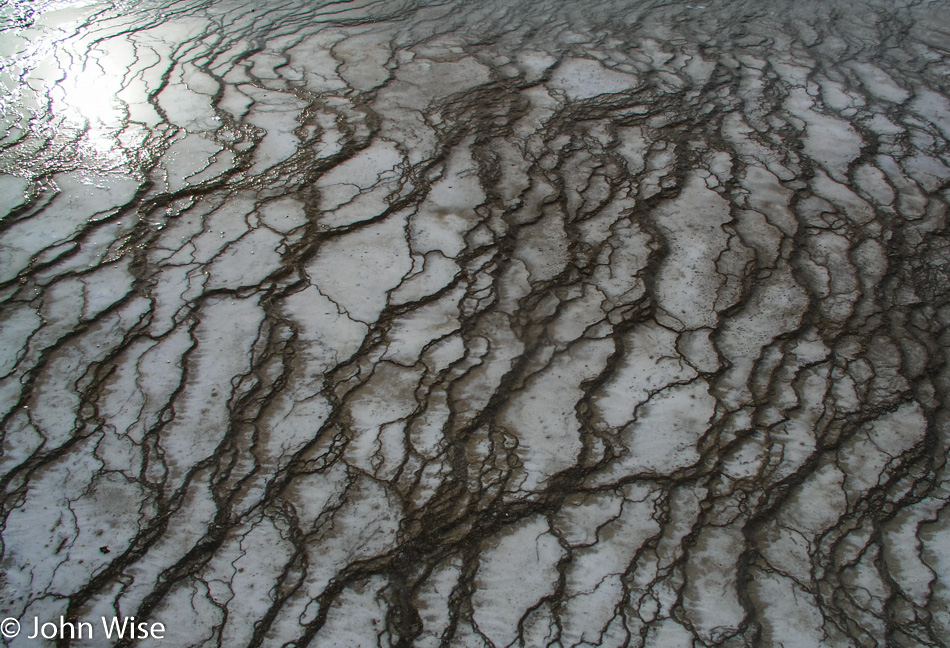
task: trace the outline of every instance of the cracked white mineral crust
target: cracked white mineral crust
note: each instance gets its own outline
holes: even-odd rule
[[[0,6],[0,641],[10,647],[338,648],[950,648],[950,0],[720,0],[699,6],[659,0],[319,0],[145,0],[9,0]]]

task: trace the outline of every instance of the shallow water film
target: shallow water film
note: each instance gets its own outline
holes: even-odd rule
[[[932,1],[479,1],[9,0],[0,7],[0,480],[0,629],[8,646],[325,647],[914,647],[950,645],[950,363],[950,1]]]

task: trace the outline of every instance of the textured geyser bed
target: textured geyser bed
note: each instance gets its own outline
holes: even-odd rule
[[[3,442],[2,615],[23,622],[129,616],[165,623],[166,636],[137,646],[947,646],[950,635],[950,519],[947,478],[950,105],[947,2],[590,3],[388,2],[14,3],[3,6],[0,180],[0,390]],[[8,645],[42,645],[21,636]]]

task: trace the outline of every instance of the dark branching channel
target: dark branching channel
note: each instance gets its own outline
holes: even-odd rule
[[[950,523],[948,469],[950,374],[950,4],[945,0],[709,0],[703,5],[669,1],[245,0],[9,0],[0,7],[0,560],[0,614],[23,625],[9,646],[319,647],[933,647],[950,645]],[[104,636],[99,618],[131,618],[165,625],[165,635]],[[95,637],[29,637],[35,626],[94,622]]]

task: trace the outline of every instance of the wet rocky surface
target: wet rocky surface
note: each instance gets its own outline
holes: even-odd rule
[[[165,639],[126,639],[114,645],[382,647],[947,646],[950,641],[950,488],[948,484],[950,303],[950,5],[945,1],[519,2],[148,0],[144,2],[11,2],[0,7],[0,333],[1,617],[48,620],[128,616],[165,623]],[[99,636],[93,641],[49,640],[48,645],[113,645]],[[6,645],[41,646],[23,634]]]

